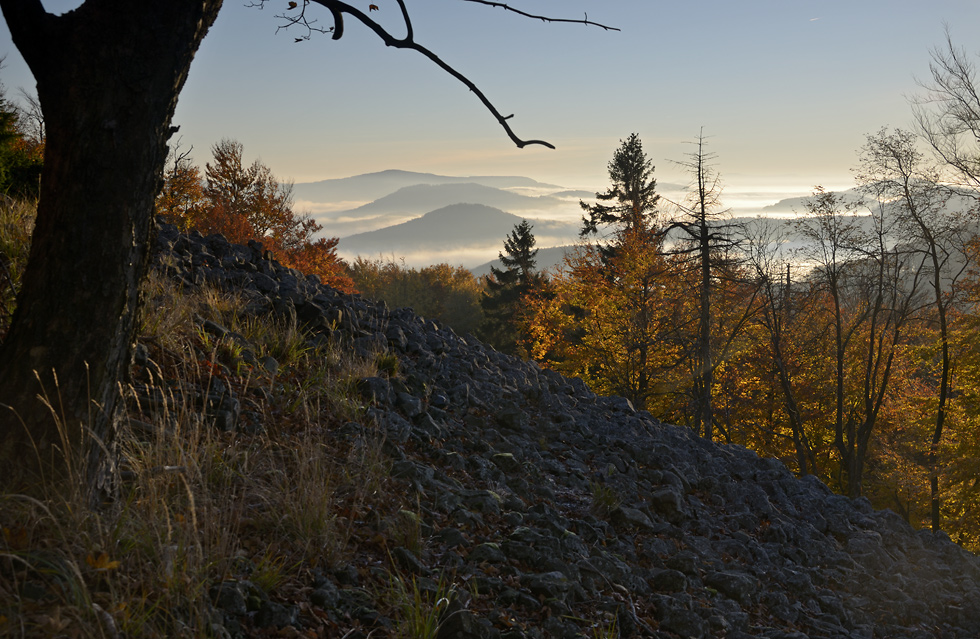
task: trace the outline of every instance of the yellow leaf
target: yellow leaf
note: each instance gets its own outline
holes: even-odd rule
[[[378,6],[374,4],[370,4],[369,7],[369,11],[378,11],[379,9],[379,7]]]
[[[28,538],[26,529],[22,526],[17,526],[13,528],[3,527],[2,531],[4,540],[8,547],[14,550],[23,550],[27,548],[28,544]]]
[[[118,568],[121,564],[119,561],[111,560],[106,552],[102,552],[95,556],[90,553],[86,558],[86,564],[96,570],[105,571],[112,570]]]
[[[296,1],[291,1],[289,2],[288,3],[288,8],[290,9],[294,9],[298,6]]]

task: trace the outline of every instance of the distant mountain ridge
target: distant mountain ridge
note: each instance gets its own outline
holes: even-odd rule
[[[496,188],[513,188],[517,187],[561,190],[563,187],[539,182],[530,178],[519,176],[449,176],[392,169],[383,171],[341,178],[293,184],[293,193],[297,200],[316,202],[372,201],[390,194],[401,188],[423,184],[433,185],[440,184],[473,183]]]
[[[474,266],[499,252],[507,235],[525,218],[482,204],[461,203],[447,206],[408,221],[376,230],[341,238],[337,251],[344,257],[390,255],[399,256],[428,252],[437,255],[452,252],[468,251],[474,254],[465,260],[464,265]],[[531,220],[535,235],[549,243],[569,243],[577,234],[580,223],[544,220]]]
[[[479,204],[513,212],[532,212],[536,215],[561,213],[577,209],[577,200],[585,193],[574,191],[562,191],[563,198],[551,195],[529,196],[498,188],[468,182],[436,185],[420,184],[400,188],[395,192],[353,209],[331,213],[324,213],[317,217],[320,223],[331,228],[334,234],[343,237],[402,223],[410,219],[450,205],[459,204]]]
[[[521,221],[520,217],[483,204],[461,203],[443,207],[411,220],[376,230],[341,238],[339,250],[360,252],[366,250],[390,252],[409,247],[419,249],[456,248],[462,245],[471,243],[477,238],[486,238],[488,243],[502,242],[507,232]]]
[[[469,267],[479,274],[485,274],[514,226],[525,219],[531,222],[539,251],[539,269],[551,269],[560,264],[566,251],[577,243],[582,217],[579,201],[594,201],[595,192],[571,189],[521,176],[449,176],[392,169],[344,178],[297,184],[293,190],[301,211],[306,207],[324,227],[323,235],[342,238],[337,250],[346,260],[361,256],[371,259],[382,257],[400,259],[413,267],[443,262]],[[803,214],[808,195],[783,198],[774,204],[756,206],[738,216],[751,225],[769,218],[791,218]],[[684,191],[686,186],[660,182],[657,189],[663,192]],[[861,198],[856,188],[839,192],[848,203]],[[791,231],[785,240],[787,249],[799,245],[797,234]]]

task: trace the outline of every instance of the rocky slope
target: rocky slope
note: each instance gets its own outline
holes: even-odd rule
[[[164,224],[158,240],[167,273],[191,286],[206,280],[246,292],[256,310],[294,317],[310,331],[310,339],[332,339],[369,354],[386,351],[398,357],[400,375],[359,380],[368,418],[337,430],[335,437],[360,437],[383,432],[392,476],[415,496],[420,516],[418,544],[393,547],[391,561],[418,578],[419,588],[436,590],[441,576],[464,585],[442,613],[438,639],[605,636],[826,638],[980,637],[980,560],[939,534],[915,530],[891,511],[875,511],[867,500],[837,496],[815,478],[796,479],[779,461],[760,458],[744,448],[710,443],[634,408],[624,399],[597,396],[580,382],[508,356],[414,314],[339,293],[263,257],[260,245],[235,246],[218,237],[184,236]],[[331,620],[359,620],[351,638],[390,626],[355,571],[342,568],[317,575],[309,589],[310,604]],[[276,604],[252,606],[247,581],[218,583],[210,590],[221,619],[214,632],[231,637],[257,626],[303,626],[295,606]],[[234,398],[225,398],[215,411],[224,428],[245,427]]]

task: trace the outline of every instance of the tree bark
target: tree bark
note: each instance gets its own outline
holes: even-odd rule
[[[137,322],[139,285],[147,268],[155,193],[159,190],[176,101],[192,59],[221,6],[221,0],[171,0],[149,3],[125,3],[118,0],[89,0],[75,10],[59,16],[46,13],[38,0],[0,0],[0,5],[17,46],[33,72],[47,128],[47,137],[35,232],[21,293],[8,335],[0,350],[0,465],[26,481],[38,475],[91,479],[100,448],[94,441],[109,442],[119,380],[126,379]],[[47,396],[54,410],[49,410],[38,396]]]

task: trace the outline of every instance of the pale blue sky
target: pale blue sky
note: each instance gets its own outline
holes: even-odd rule
[[[683,180],[669,160],[682,160],[691,140],[704,125],[728,192],[745,194],[755,190],[790,192],[816,185],[845,186],[864,134],[885,126],[908,126],[912,118],[906,97],[917,92],[916,79],[927,75],[930,49],[943,43],[943,23],[949,23],[954,41],[973,54],[980,52],[980,3],[975,0],[601,0],[512,0],[514,5],[535,13],[574,18],[583,16],[623,29],[616,33],[576,24],[545,24],[496,9],[454,0],[409,0],[417,39],[478,84],[511,122],[519,137],[547,139],[559,148],[515,148],[489,114],[463,86],[416,53],[385,48],[375,36],[349,19],[343,40],[323,36],[296,44],[291,32],[274,33],[286,0],[269,0],[264,11],[246,7],[244,0],[228,0],[192,67],[175,119],[198,164],[208,160],[210,146],[225,136],[241,141],[249,158],[260,157],[278,175],[302,182],[396,168],[456,175],[518,174],[571,187],[605,188],[607,162],[621,138],[638,131],[662,181]],[[2,78],[9,91],[34,84],[3,28],[0,49],[8,58]],[[394,0],[370,0],[381,8],[372,14],[400,33]],[[79,2],[48,0],[48,9],[63,10]],[[329,27],[329,14],[314,5],[308,10]]]

